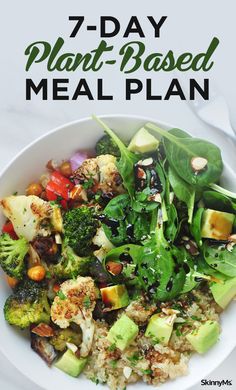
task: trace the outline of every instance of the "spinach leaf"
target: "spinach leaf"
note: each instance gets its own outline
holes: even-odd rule
[[[92,117],[102,126],[105,131],[111,138],[118,147],[120,151],[121,156],[117,163],[117,168],[123,180],[123,184],[129,194],[131,199],[133,199],[134,195],[135,182],[134,181],[134,165],[139,161],[141,157],[129,151],[125,145],[113,131],[99,118],[95,116]]]
[[[165,224],[165,235],[166,239],[172,242],[174,242],[179,230],[178,217],[177,211],[174,205],[175,204],[171,204],[167,206],[167,220]]]
[[[194,208],[195,192],[194,188],[183,180],[176,172],[173,168],[169,167],[168,174],[168,178],[171,186],[175,194],[178,199],[186,204],[188,209],[188,222],[191,223],[192,221],[193,212]]]
[[[121,194],[111,200],[105,208],[104,210],[104,214],[101,219],[104,231],[107,237],[114,245],[119,246],[126,243],[137,243],[141,241],[146,238],[149,233],[150,219],[150,215],[146,213],[141,214],[134,211],[131,207],[130,202],[130,198],[128,194]]]
[[[137,267],[137,271],[139,282],[139,286],[148,292],[154,300],[165,301],[172,299],[180,293],[184,284],[186,276],[183,265],[186,260],[186,253],[184,249],[179,249],[166,241],[163,231],[163,223],[159,222],[157,224],[156,209],[153,213],[151,224],[151,238],[148,240],[143,248],[143,254],[138,258]]]
[[[104,267],[108,260],[118,261],[121,262],[128,257],[128,263],[123,268],[122,274],[125,279],[139,289],[146,291],[154,301],[167,301],[172,299],[180,294],[184,285],[186,276],[183,265],[187,260],[187,255],[185,249],[179,249],[172,245],[168,244],[163,233],[163,226],[156,223],[157,210],[153,212],[150,230],[151,234],[150,238],[146,242],[144,246],[128,244],[112,249],[107,255],[104,261]]]
[[[217,279],[222,280],[226,280],[228,277],[224,274],[215,270],[209,265],[208,264],[205,259],[204,257],[205,256],[199,255],[196,260],[196,270],[199,272]]]
[[[190,231],[196,242],[198,246],[199,247],[203,246],[202,245],[201,228],[203,212],[204,212],[204,208],[199,208],[194,215],[192,223],[190,227]]]
[[[235,199],[236,199],[236,193],[235,193],[224,188],[216,184],[210,184],[209,187],[215,191],[216,191],[224,195],[225,195],[230,198]]]
[[[207,263],[209,265],[215,270],[227,276],[233,277],[236,276],[236,246],[233,247],[232,251],[227,250],[225,246],[226,245],[223,245],[219,246],[219,244],[210,246],[207,242],[204,243],[203,252],[205,260]]]
[[[180,177],[190,184],[195,186],[202,187],[218,181],[222,173],[223,165],[220,149],[215,145],[207,141],[197,138],[193,138],[189,135],[181,130],[177,129],[173,129],[170,131],[166,131],[157,127],[157,126],[149,122],[146,127],[158,133],[164,138],[163,142],[167,159],[172,168],[174,168]],[[194,157],[202,157],[208,160],[207,166],[205,170],[197,174],[192,170],[191,161]]]
[[[205,204],[207,208],[209,208],[225,212],[233,213],[236,214],[236,203],[231,200],[230,198],[223,194],[218,192],[212,191],[204,191],[203,194],[203,199]]]

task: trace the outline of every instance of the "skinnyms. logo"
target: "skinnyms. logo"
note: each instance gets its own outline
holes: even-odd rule
[[[216,380],[210,380],[202,379],[201,382],[201,386],[219,386],[217,387],[226,386],[232,386],[232,380],[220,380],[222,381]]]

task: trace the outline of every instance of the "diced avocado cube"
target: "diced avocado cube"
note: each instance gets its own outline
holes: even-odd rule
[[[115,323],[111,328],[109,331],[107,338],[113,345],[113,342],[116,346],[118,348],[122,351],[126,349],[134,340],[138,334],[139,329],[137,325],[130,318],[124,314],[115,322]]]
[[[230,302],[236,295],[236,277],[223,281],[225,282],[221,283],[213,283],[210,287],[211,291],[215,301],[218,305],[224,309],[225,309]]]
[[[58,359],[59,360],[55,363],[55,367],[56,367],[69,375],[74,377],[78,377],[83,370],[87,362],[87,358],[77,358],[75,354],[69,349]]]
[[[126,287],[123,285],[117,285],[113,286],[107,287],[100,289],[102,300],[105,305],[106,306],[112,310],[120,309],[121,308],[126,307],[129,303],[129,296]]]
[[[207,209],[203,211],[202,222],[201,234],[202,238],[209,238],[217,240],[227,240],[232,231],[235,216],[234,215],[234,214],[214,210],[210,209]]]
[[[160,316],[160,314],[154,314],[150,319],[144,336],[152,338],[155,341],[164,345],[167,345],[171,336],[173,329],[173,316]]]
[[[193,347],[198,353],[202,354],[206,352],[217,342],[220,332],[220,328],[218,322],[208,320],[197,329],[190,333],[186,336],[187,339]]]
[[[154,151],[158,148],[159,144],[159,141],[144,128],[141,128],[134,136],[131,140],[128,149],[133,152],[142,153],[146,153]]]

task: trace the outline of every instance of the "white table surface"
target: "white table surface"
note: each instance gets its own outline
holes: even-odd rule
[[[210,81],[214,80],[226,98],[230,109],[232,123],[236,128],[236,102],[235,80],[235,52],[232,48],[233,41],[232,37],[235,32],[235,5],[233,0],[216,4],[215,0],[192,2],[181,0],[175,3],[168,0],[164,2],[159,2],[152,0],[147,4],[139,4],[133,0],[125,3],[125,13],[120,4],[113,4],[109,1],[103,0],[99,2],[99,9],[89,0],[79,6],[79,13],[77,0],[70,1],[70,8],[67,2],[59,3],[54,0],[50,2],[42,0],[38,3],[26,0],[18,2],[8,0],[3,7],[5,12],[1,13],[0,36],[6,38],[3,43],[4,53],[1,60],[0,129],[0,170],[23,147],[40,135],[57,126],[72,120],[88,116],[92,113],[101,114],[122,113],[148,116],[172,123],[195,134],[201,135],[218,143],[223,149],[224,157],[227,161],[227,150],[235,148],[235,145],[229,144],[225,137],[219,137],[214,129],[200,122],[189,108],[187,103],[176,99],[168,102],[146,102],[143,95],[136,97],[133,101],[125,102],[123,95],[122,84],[124,80],[124,75],[117,74],[116,70],[103,71],[98,77],[104,77],[115,92],[115,98],[113,102],[102,102],[82,100],[78,102],[43,102],[36,98],[29,102],[25,102],[24,89],[24,81],[26,77],[24,70],[25,59],[23,54],[25,46],[34,40],[42,39],[53,40],[59,35],[68,35],[68,26],[66,20],[69,14],[78,14],[85,15],[96,23],[98,15],[116,15],[122,21],[127,19],[127,15],[168,15],[169,25],[165,33],[165,39],[159,42],[162,49],[166,47],[182,51],[187,48],[200,50],[205,48],[214,35],[219,37],[222,43],[216,55],[215,67],[210,74]],[[0,390],[39,390],[40,388],[22,375],[0,354]],[[232,389],[236,389],[236,372],[235,368],[236,350],[207,378],[212,380],[233,379],[233,385]],[[86,34],[78,43],[78,48],[95,47],[92,36]],[[35,67],[30,76],[39,79],[43,77],[53,77],[43,71],[42,67]],[[172,76],[168,74],[157,75],[158,86],[165,88]],[[200,387],[201,374],[199,371],[199,383],[190,390],[198,390],[205,387]],[[116,37],[114,43],[119,47],[123,42],[121,37]],[[73,83],[82,76],[74,74],[69,76]],[[139,71],[138,78],[143,79],[151,76]],[[94,74],[85,74],[88,81],[94,82]],[[157,41],[151,40],[148,44],[153,51]],[[236,167],[236,160],[230,160],[231,166]],[[10,25],[15,27],[10,30]]]

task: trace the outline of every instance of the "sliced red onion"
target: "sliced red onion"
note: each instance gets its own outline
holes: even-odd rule
[[[70,159],[70,160],[72,171],[74,171],[79,167],[80,167],[83,162],[88,158],[88,153],[83,151],[84,152],[78,152],[73,155]]]

